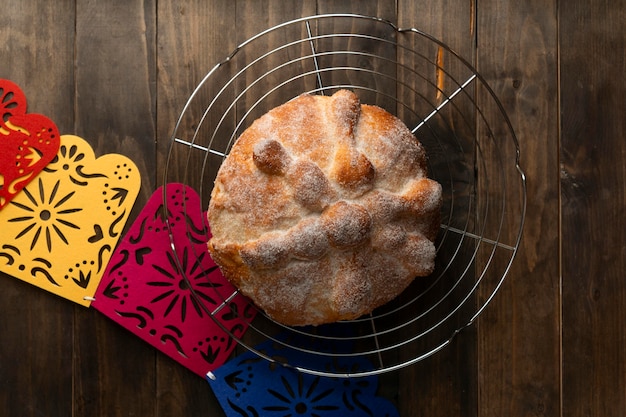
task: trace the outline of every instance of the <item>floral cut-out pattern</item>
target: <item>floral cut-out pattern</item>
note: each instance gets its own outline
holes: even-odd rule
[[[237,344],[224,329],[238,336],[243,335],[256,311],[243,296],[229,297],[237,291],[222,275],[209,255],[206,245],[209,237],[205,213],[201,212],[199,198],[193,190],[180,184],[168,184],[165,205],[163,189],[158,189],[152,196],[114,253],[92,306],[201,377],[225,362]],[[165,222],[164,215],[168,215],[170,227]],[[217,324],[217,319],[224,328]]]
[[[121,235],[140,188],[140,175],[134,163],[122,155],[110,154],[95,158],[93,150],[87,142],[77,136],[63,135],[58,153],[34,181],[30,182],[0,213],[0,270],[15,277],[84,306],[89,306],[112,253]]]
[[[378,376],[346,378],[312,375],[288,367],[282,366],[263,358],[252,352],[248,352],[236,357],[211,374],[208,380],[227,417],[358,417],[398,417],[398,411],[390,401],[377,395],[378,383]],[[340,357],[311,355],[291,349],[283,349],[269,340],[254,348],[268,357],[279,358],[282,363],[301,363],[304,358],[313,369],[348,370],[371,369],[371,364],[362,357]]]
[[[54,159],[60,145],[60,136],[56,125],[48,118],[39,114],[27,113],[27,104],[25,95],[17,85],[8,80],[0,79],[0,211],[28,184]]]

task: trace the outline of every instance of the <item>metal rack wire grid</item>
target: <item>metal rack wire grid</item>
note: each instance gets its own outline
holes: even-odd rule
[[[193,188],[201,197],[203,212],[207,209],[216,172],[238,136],[256,119],[272,108],[304,93],[327,95],[344,88],[354,91],[363,103],[378,105],[402,119],[428,151],[429,175],[443,186],[442,224],[437,241],[436,269],[430,277],[417,280],[395,300],[360,319],[315,327],[291,328],[276,323],[259,311],[243,338],[234,337],[238,343],[266,359],[311,374],[343,377],[373,375],[396,370],[424,359],[444,348],[459,333],[473,323],[497,292],[509,270],[518,248],[525,216],[526,198],[525,177],[519,163],[519,146],[511,124],[501,104],[487,83],[468,62],[439,40],[415,28],[401,28],[383,19],[357,15],[335,14],[304,17],[269,28],[241,44],[202,79],[183,108],[172,135],[164,181],[183,183]],[[255,349],[255,344],[270,339],[286,353],[279,358],[270,357]],[[365,358],[370,365],[351,370],[341,366],[341,357]],[[198,297],[198,301],[212,317],[218,311],[210,309]],[[229,296],[218,309],[229,308]]]

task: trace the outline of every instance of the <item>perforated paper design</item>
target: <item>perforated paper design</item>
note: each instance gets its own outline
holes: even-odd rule
[[[56,125],[48,118],[39,114],[27,113],[27,104],[25,95],[17,85],[8,80],[0,79],[0,210],[4,208],[22,189],[40,173],[47,164],[55,158],[60,144],[60,136]]]
[[[63,135],[58,153],[48,166],[0,211],[0,270],[10,275],[82,305],[89,306],[112,253],[123,231],[125,224],[140,188],[140,175],[134,163],[124,156],[116,154],[105,155],[96,159],[93,150],[87,142],[77,136]]]
[[[210,257],[207,248],[208,237],[205,213],[201,212],[199,198],[193,190],[180,184],[167,184],[167,207],[164,207],[162,187],[156,191],[146,205],[113,255],[93,304],[95,308],[189,369],[203,377],[226,361],[237,343],[209,315],[215,311],[215,317],[223,326],[237,336],[243,335],[256,310],[252,308],[244,297],[237,295],[225,307],[221,305],[236,291],[222,275]],[[172,240],[163,216],[165,212],[169,216]],[[175,250],[171,249],[173,239]]]
[[[399,415],[393,403],[384,398],[377,396],[378,377],[342,378],[319,376],[303,373],[271,362],[253,353],[249,352],[235,358],[211,374],[208,380],[222,407],[228,417],[282,417],[286,416],[331,417],[395,417]],[[277,358],[283,363],[302,363],[305,357],[313,369],[326,369],[338,372],[354,372],[365,369],[372,369],[364,358],[309,355],[293,350],[282,349],[270,342],[265,342],[255,348],[269,357]]]

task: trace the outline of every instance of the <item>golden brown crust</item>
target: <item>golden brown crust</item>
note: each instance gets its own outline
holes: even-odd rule
[[[378,107],[360,104],[355,94],[342,90],[329,97],[304,95],[274,109],[254,122],[238,139],[217,175],[208,214],[213,237],[209,243],[209,251],[227,278],[275,320],[288,325],[318,324],[356,318],[393,299],[416,277],[430,274],[434,267],[435,248],[433,242],[439,230],[441,198],[441,185],[426,177],[426,157],[422,146],[398,119]]]

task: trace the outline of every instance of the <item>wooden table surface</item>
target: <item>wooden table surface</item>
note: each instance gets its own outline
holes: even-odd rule
[[[403,26],[414,26],[434,35],[471,61],[499,96],[519,139],[522,165],[528,180],[528,203],[525,227],[517,258],[499,293],[474,326],[437,355],[384,378],[383,395],[395,403],[402,416],[520,416],[614,417],[626,415],[626,218],[623,213],[626,202],[626,2],[622,0],[553,0],[307,1],[291,0],[242,1],[68,0],[0,0],[0,77],[12,80],[24,89],[31,112],[45,114],[56,122],[61,132],[85,137],[99,155],[113,152],[127,155],[137,163],[142,175],[142,187],[132,218],[162,181],[170,134],[187,97],[206,72],[238,44],[255,33],[288,19],[319,13],[353,12],[386,18]],[[94,310],[80,307],[0,273],[0,416],[223,416],[208,384]]]

